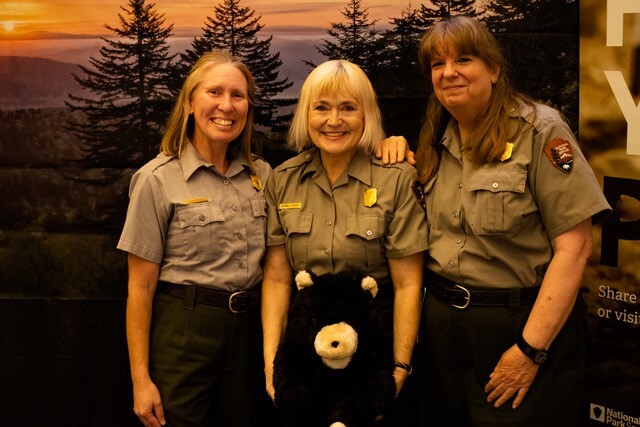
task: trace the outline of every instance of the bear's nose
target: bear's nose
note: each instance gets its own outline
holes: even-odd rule
[[[331,345],[333,348],[337,348],[339,346],[339,342],[337,341],[332,341]]]

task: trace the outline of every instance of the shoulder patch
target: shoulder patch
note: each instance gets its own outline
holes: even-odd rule
[[[553,165],[565,174],[571,174],[573,164],[573,153],[569,141],[561,138],[555,138],[546,143],[544,150],[545,153]]]

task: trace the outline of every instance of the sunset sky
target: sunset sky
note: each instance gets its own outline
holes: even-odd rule
[[[0,1],[0,36],[18,37],[22,34],[33,31],[44,31],[77,34],[103,34],[108,33],[103,24],[118,26],[118,15],[121,6],[126,6],[128,0],[34,0],[30,1]],[[240,5],[255,10],[256,14],[262,16],[261,23],[268,27],[296,25],[328,27],[328,22],[341,22],[343,17],[340,13],[347,4],[347,0],[313,0],[309,1],[293,0],[242,0]],[[202,27],[206,16],[211,16],[215,5],[219,4],[223,0],[155,0],[156,8],[159,13],[165,14],[166,22],[175,24],[175,29]],[[399,17],[402,10],[409,6],[409,0],[363,0],[363,6],[368,9],[370,20],[379,19],[379,25],[383,26],[387,24],[390,17]],[[414,0],[411,4],[415,7],[420,2]]]

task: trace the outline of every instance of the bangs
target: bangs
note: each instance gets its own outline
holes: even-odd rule
[[[344,69],[342,69],[330,78],[325,78],[321,79],[314,85],[311,93],[310,93],[312,100],[324,97],[332,97],[339,95],[348,98],[353,98],[362,103],[362,96],[359,97],[357,84],[354,84],[352,77],[347,74]]]

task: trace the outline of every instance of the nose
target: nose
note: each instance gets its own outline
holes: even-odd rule
[[[220,103],[217,108],[221,111],[225,112],[229,112],[233,110],[233,108],[232,99],[230,95],[225,95],[220,99]]]
[[[338,110],[334,108],[335,109],[331,109],[327,122],[329,126],[338,126],[341,122],[342,120],[340,114]]]
[[[444,72],[443,74],[445,78],[453,78],[457,76],[457,71],[455,63],[452,61],[446,61],[444,65]]]
[[[331,346],[333,348],[337,348],[339,346],[339,342],[337,341],[332,341]]]

